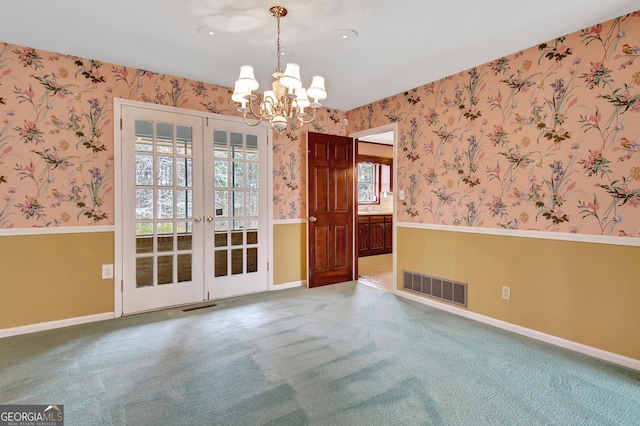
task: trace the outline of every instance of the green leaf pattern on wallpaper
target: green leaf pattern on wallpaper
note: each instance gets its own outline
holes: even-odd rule
[[[640,13],[636,12],[571,34],[349,112],[356,131],[396,121],[399,127],[398,172],[397,185],[406,195],[398,206],[398,220],[408,222],[620,236],[640,237],[640,69],[636,62],[640,53]]]

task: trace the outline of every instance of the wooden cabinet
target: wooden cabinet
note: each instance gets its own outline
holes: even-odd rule
[[[370,255],[369,242],[369,216],[358,216],[358,257],[366,256]]]
[[[384,216],[375,215],[369,217],[369,243],[370,255],[384,254],[384,248],[385,244],[384,239]]]
[[[393,245],[393,215],[384,215],[384,253],[392,253]]]
[[[358,217],[358,253],[359,257],[373,255],[383,254],[392,252],[392,232],[393,226],[392,219],[392,215],[362,215]]]

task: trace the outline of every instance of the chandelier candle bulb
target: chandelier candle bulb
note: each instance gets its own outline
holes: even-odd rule
[[[304,112],[304,108],[309,107],[311,104],[307,96],[307,92],[305,88],[301,87],[297,89],[296,90],[296,102],[300,109],[300,111],[299,115],[302,116],[306,116],[307,114],[308,113]]]
[[[272,128],[281,131],[290,126],[295,129],[297,124],[307,124],[315,120],[317,111],[322,105],[319,100],[326,99],[327,95],[324,78],[320,76],[314,76],[308,90],[303,87],[300,72],[300,66],[295,63],[288,63],[283,74],[280,62],[281,53],[280,42],[280,19],[288,14],[288,10],[281,6],[272,6],[269,10],[270,14],[277,19],[277,66],[273,75],[274,79],[271,90],[265,91],[261,101],[252,93],[258,89],[259,84],[254,75],[253,67],[249,65],[241,66],[239,77],[235,84],[231,100],[240,104],[238,111],[242,113],[245,124],[256,127],[262,120],[269,120]],[[311,114],[304,109],[310,107],[313,111]],[[254,119],[255,123],[248,120]],[[309,98],[313,99],[312,103]]]

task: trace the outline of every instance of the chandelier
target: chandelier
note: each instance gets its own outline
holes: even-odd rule
[[[269,9],[270,14],[277,19],[277,66],[273,76],[272,90],[265,91],[261,101],[253,92],[258,89],[259,84],[254,75],[253,67],[249,65],[241,66],[239,78],[235,83],[232,101],[240,103],[238,111],[242,113],[245,124],[255,126],[263,120],[269,120],[272,128],[281,131],[285,129],[290,122],[294,128],[296,123],[305,124],[312,122],[316,116],[317,109],[323,106],[319,101],[327,97],[324,85],[324,76],[314,76],[308,89],[303,88],[300,76],[300,65],[288,62],[284,72],[282,72],[280,60],[281,55],[280,38],[280,19],[287,15],[288,10],[281,6],[274,6]],[[308,109],[312,109],[312,113],[308,113]]]

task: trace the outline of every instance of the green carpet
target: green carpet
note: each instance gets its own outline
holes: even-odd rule
[[[219,301],[215,307],[187,312],[174,309],[20,336],[0,339],[0,404],[64,404],[66,425],[519,425],[640,425],[640,373],[503,331],[400,298],[377,289],[351,282],[309,290],[300,288]]]

